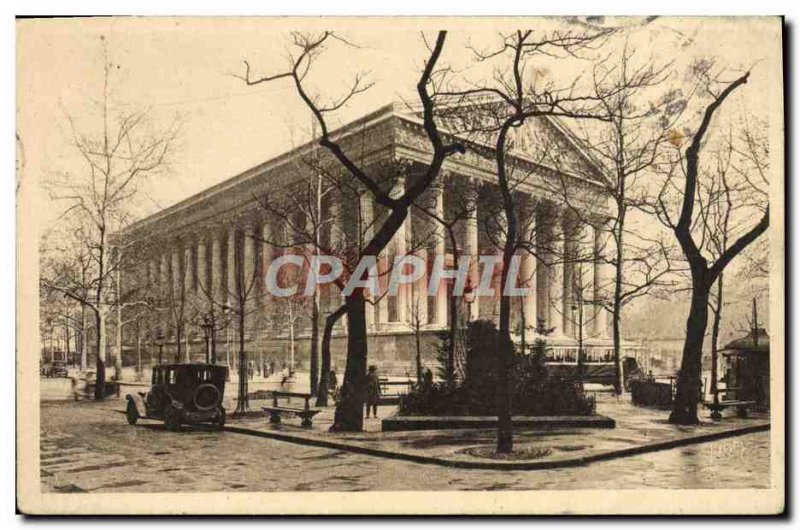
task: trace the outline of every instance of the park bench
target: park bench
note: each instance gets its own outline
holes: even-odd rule
[[[394,405],[399,404],[400,396],[409,392],[413,386],[413,382],[411,380],[403,381],[389,381],[388,378],[379,378],[379,382],[381,389],[380,405]]]
[[[281,423],[281,414],[288,414],[302,418],[301,426],[308,428],[312,427],[312,420],[315,415],[321,411],[318,409],[311,409],[309,403],[312,396],[310,394],[276,391],[267,392],[273,397],[273,405],[269,407],[262,407],[262,410],[270,413],[270,423],[276,424]],[[279,398],[287,398],[287,405],[290,403],[292,398],[298,398],[303,399],[305,404],[303,408],[279,405]]]
[[[722,419],[721,411],[725,410],[727,408],[736,408],[737,416],[741,418],[746,418],[748,414],[746,410],[756,405],[756,401],[734,400],[727,400],[725,401],[721,401],[717,403],[709,402],[705,402],[704,406],[712,411],[711,418],[717,420]]]

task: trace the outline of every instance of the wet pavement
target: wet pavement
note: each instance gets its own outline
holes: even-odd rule
[[[595,428],[560,427],[556,424],[539,427],[522,427],[515,429],[513,454],[499,456],[495,454],[496,429],[461,429],[418,431],[381,431],[381,420],[371,419],[365,420],[364,433],[330,433],[329,429],[333,422],[333,407],[324,408],[316,415],[312,429],[301,428],[299,418],[288,417],[277,426],[261,418],[229,418],[229,425],[279,440],[335,443],[337,448],[352,448],[383,456],[388,452],[415,461],[433,459],[473,468],[551,468],[604,459],[613,455],[639,453],[695,443],[692,439],[718,440],[730,436],[738,436],[737,431],[752,432],[769,429],[769,416],[763,413],[753,414],[748,418],[739,418],[727,410],[724,421],[710,421],[707,411],[698,425],[682,426],[668,424],[668,412],[633,406],[628,395],[617,397],[607,393],[597,396],[597,413],[616,420],[616,428]],[[380,406],[378,412],[381,419],[396,414],[396,406]],[[251,401],[251,410],[260,411],[265,401]],[[302,400],[295,400],[288,405],[303,407]]]
[[[748,488],[769,487],[769,432],[759,433],[572,468],[531,471],[503,471],[463,470],[373,457],[226,432],[212,432],[202,428],[187,429],[179,433],[166,432],[160,422],[144,420],[135,426],[128,425],[123,414],[124,400],[111,400],[104,403],[82,402],[50,402],[41,404],[41,470],[43,491],[65,492],[288,491],[430,490],[689,488]]]

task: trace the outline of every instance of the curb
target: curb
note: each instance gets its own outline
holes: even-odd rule
[[[273,439],[286,442],[338,450],[365,455],[462,469],[503,470],[539,470],[583,466],[593,462],[608,460],[702,443],[770,430],[770,424],[766,423],[678,439],[603,452],[582,457],[547,461],[509,462],[500,461],[496,462],[486,461],[473,462],[387,450],[301,436],[293,434],[274,431],[262,431],[241,427],[225,426],[224,431]]]

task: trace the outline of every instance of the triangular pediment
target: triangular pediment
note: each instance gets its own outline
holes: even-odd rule
[[[509,133],[507,143],[509,154],[550,167],[557,166],[555,169],[598,182],[606,181],[603,166],[582,146],[580,141],[560,119],[548,116],[538,116],[529,119],[519,127],[513,127]],[[505,103],[495,98],[461,98],[450,105],[437,104],[437,118],[440,125],[447,132],[487,147],[493,148],[496,143],[496,135],[500,124],[498,116],[503,116],[506,111]],[[423,121],[423,112],[420,104],[401,101],[393,104],[394,114],[413,121]]]

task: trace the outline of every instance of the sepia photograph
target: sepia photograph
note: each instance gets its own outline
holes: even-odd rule
[[[16,18],[16,79],[17,325],[16,380],[17,508],[28,515],[194,514],[331,515],[781,514],[785,508],[784,20],[780,17],[570,16],[499,18],[461,17],[160,17]]]

